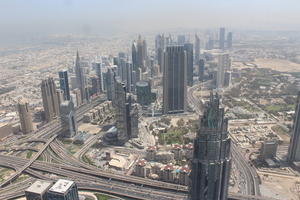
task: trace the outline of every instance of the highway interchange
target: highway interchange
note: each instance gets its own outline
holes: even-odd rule
[[[187,186],[169,183],[127,175],[116,174],[109,172],[105,172],[94,166],[89,165],[80,159],[82,155],[95,141],[101,137],[101,134],[95,135],[94,138],[84,145],[83,148],[73,155],[67,150],[57,137],[61,131],[61,127],[59,121],[55,121],[50,124],[43,127],[33,133],[18,141],[7,142],[0,145],[0,150],[5,150],[9,145],[18,147],[23,151],[27,146],[28,150],[33,150],[35,145],[39,143],[43,144],[42,148],[30,159],[23,159],[19,157],[20,153],[15,153],[8,156],[0,154],[0,166],[13,169],[16,171],[10,178],[0,183],[0,199],[13,199],[19,197],[24,196],[24,191],[29,187],[29,183],[32,182],[37,178],[54,181],[62,177],[68,179],[73,180],[78,184],[78,188],[82,190],[90,190],[108,193],[127,197],[135,199],[187,199]],[[251,167],[238,151],[234,144],[232,150],[233,159],[239,169],[244,175],[247,189],[245,194],[238,194],[230,193],[229,197],[233,199],[261,199],[257,177],[255,170]],[[102,96],[88,103],[77,110],[77,118],[80,122],[84,113],[103,102],[106,97]],[[199,102],[192,96],[193,92],[200,85],[197,85],[189,89],[188,101],[200,115],[202,109]],[[13,180],[18,178],[23,172],[31,176],[12,184]],[[41,154],[43,161],[36,160]],[[49,174],[54,174],[58,177],[49,176]],[[251,196],[256,194],[257,197]],[[52,162],[54,159],[55,163]]]

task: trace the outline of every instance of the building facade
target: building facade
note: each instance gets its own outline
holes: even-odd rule
[[[184,45],[184,50],[186,51],[187,61],[187,81],[188,86],[193,86],[193,57],[194,59],[193,52],[193,44],[189,43],[185,44]]]
[[[21,129],[23,133],[28,133],[34,130],[32,119],[31,112],[28,101],[27,101],[24,99],[19,99],[17,107],[18,107],[19,117],[20,117]]]
[[[61,179],[60,179],[47,191],[48,200],[79,200],[78,190],[77,185],[75,182],[67,180]]]
[[[229,176],[231,167],[230,147],[231,145],[231,140],[228,136],[228,119],[224,119],[224,108],[220,108],[220,99],[217,93],[214,97],[213,93],[211,93],[210,101],[206,107],[204,114],[200,118],[200,125],[195,139],[194,137],[194,151],[193,158],[191,161],[191,165],[190,182],[188,192],[188,200],[201,200],[206,199],[223,200],[227,200]]]
[[[186,53],[184,50],[184,46],[168,46],[165,53],[164,57],[165,63],[164,69],[163,84],[163,114],[181,113],[187,111],[187,60]]]
[[[41,88],[42,96],[43,103],[46,121],[50,122],[52,120],[60,115],[58,97],[56,90],[56,86],[54,82],[53,78],[47,78],[49,79],[42,80]]]
[[[58,72],[59,76],[60,89],[64,92],[63,93],[64,100],[69,101],[70,99],[70,91],[69,87],[68,74],[67,70],[63,70]]]
[[[300,108],[299,104],[300,100],[300,92],[299,90],[297,97],[296,105],[295,109],[294,124],[292,130],[290,139],[290,143],[288,151],[287,160],[290,165],[292,165],[292,167],[297,166],[298,166],[298,171],[300,168]]]

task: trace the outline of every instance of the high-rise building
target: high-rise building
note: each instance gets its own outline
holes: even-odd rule
[[[220,28],[219,43],[219,47],[220,49],[224,49],[225,45],[225,28],[223,27],[221,28]]]
[[[132,47],[132,59],[133,69],[135,72],[138,67],[138,56],[137,58],[138,54],[137,56],[138,51],[136,42],[134,41],[133,40]]]
[[[163,87],[163,113],[166,114],[185,112],[187,111],[187,58],[186,53],[184,50],[184,46],[168,46],[164,55],[165,64],[164,68]]]
[[[144,56],[143,49],[144,51],[143,45],[143,41],[141,36],[140,34],[137,42],[138,55],[137,53],[138,65],[138,69],[139,69],[141,73],[146,71],[144,63]]]
[[[40,180],[36,180],[33,184],[29,185],[31,186],[25,190],[25,194],[26,200],[48,200],[47,193],[47,191],[51,188],[53,184],[52,181]]]
[[[232,32],[228,32],[227,39],[227,48],[232,48]]]
[[[98,79],[98,93],[100,93],[104,91],[103,80],[102,65],[102,58],[100,55],[100,62],[97,62],[95,67],[96,71],[96,75]]]
[[[194,138],[194,151],[193,158],[191,161],[191,165],[190,182],[188,192],[188,200],[202,200],[206,199],[221,200],[227,200],[229,178],[231,166],[231,159],[230,154],[231,140],[228,136],[228,119],[224,119],[224,108],[220,108],[220,99],[218,93],[214,96],[211,92],[210,102],[206,106],[204,113],[200,118],[199,129],[198,129],[196,138]]]
[[[187,44],[184,44],[184,50],[186,51],[187,61],[187,82],[188,86],[193,86],[193,70],[194,72],[193,67],[193,44],[189,43],[185,43]]]
[[[149,82],[147,81],[139,81],[138,83],[137,81],[136,87],[137,103],[138,103],[143,106],[146,106],[150,105],[151,101],[151,87]]]
[[[83,71],[81,64],[79,54],[77,50],[77,52],[75,64],[76,83],[77,85],[76,87],[80,89],[81,95],[81,99],[82,97],[81,101],[84,102],[86,101],[85,84],[84,78]]]
[[[125,67],[126,73],[125,71],[126,77],[126,89],[127,91],[125,92],[131,93],[132,91],[132,87],[133,89],[132,84],[132,70],[133,72],[132,67],[132,63],[126,62],[126,69]]]
[[[70,100],[71,101],[66,101],[60,104],[61,116],[62,131],[62,135],[63,137],[72,138],[77,135],[78,130],[77,125],[77,120],[73,102]]]
[[[219,54],[218,57],[218,66],[217,81],[217,85],[215,86],[220,87],[224,86],[225,72],[226,69],[227,71],[230,67],[230,63],[229,54],[227,53],[222,53],[224,54]]]
[[[108,67],[107,72],[107,80],[106,78],[107,84],[107,99],[113,101],[114,103],[115,97],[115,88],[114,83],[115,85],[115,75],[114,68],[110,67]]]
[[[199,36],[195,33],[195,63],[197,64],[199,62],[200,58],[200,46],[201,40]]]
[[[63,92],[64,100],[69,101],[70,99],[70,94],[69,85],[68,78],[68,74],[67,70],[63,70],[58,72],[59,74],[59,78],[60,88]]]
[[[226,71],[228,72],[225,72],[224,79],[224,86],[226,87],[230,86],[231,82],[231,77],[232,75],[230,71]]]
[[[17,104],[19,115],[21,125],[21,129],[24,134],[28,133],[34,130],[33,125],[32,119],[31,112],[28,101],[27,101],[24,99],[19,99]]]
[[[128,133],[128,126],[129,116],[129,112],[127,112],[127,105],[126,88],[124,84],[119,79],[119,77],[116,77],[115,86],[115,107],[116,119],[116,123],[118,136],[118,140],[122,146],[129,138],[130,133]]]
[[[139,133],[138,122],[139,117],[138,113],[139,107],[138,109],[138,104],[133,104],[130,112],[131,129],[131,137],[133,138],[137,138]]]
[[[150,62],[148,55],[147,44],[146,40],[143,40],[143,58],[145,63],[144,67],[145,65],[145,68],[149,68],[150,65],[149,60]]]
[[[54,82],[53,78],[47,78],[49,79],[42,80],[41,88],[43,103],[46,121],[50,122],[51,121],[60,115],[59,107],[58,98],[56,90],[56,86]]]
[[[81,92],[80,89],[76,88],[72,91],[74,92],[72,93],[76,95],[76,99],[77,105],[78,106],[82,104]]]
[[[198,69],[199,81],[202,82],[203,82],[204,78],[205,66],[205,59],[203,58],[199,60],[199,65],[198,63],[199,68]]]
[[[300,92],[299,90],[297,97],[297,99],[295,109],[294,124],[292,130],[290,139],[290,143],[288,151],[287,160],[290,165],[294,168],[298,170],[300,170],[300,104],[299,106],[300,100]]]
[[[264,161],[266,159],[274,159],[274,157],[276,157],[277,150],[278,144],[277,140],[266,140],[268,141],[264,141],[261,143],[260,154],[261,161]]]
[[[79,200],[78,190],[77,185],[75,182],[68,180],[60,179],[48,190],[47,194],[48,196],[48,200]]]
[[[185,35],[178,35],[178,40],[177,44],[180,46],[184,45],[186,43],[186,39]]]

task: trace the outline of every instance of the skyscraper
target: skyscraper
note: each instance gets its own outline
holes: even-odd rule
[[[116,77],[115,86],[115,108],[116,118],[116,122],[118,137],[119,144],[122,145],[126,142],[129,138],[130,133],[128,132],[129,114],[127,106],[126,88],[124,84],[121,81],[119,77]]]
[[[163,87],[163,113],[166,114],[185,112],[187,111],[187,58],[186,53],[183,46],[168,46],[164,55],[165,64],[164,68]]]
[[[198,70],[199,80],[201,82],[203,82],[204,78],[205,66],[205,59],[203,58],[199,60],[198,64],[199,66]]]
[[[48,200],[59,200],[57,199],[64,200],[79,200],[78,190],[77,185],[75,182],[68,180],[60,179],[47,191]]]
[[[219,54],[218,57],[218,64],[217,81],[216,86],[219,87],[220,87],[224,86],[225,70],[229,70],[230,68],[230,63],[229,54],[227,53],[222,53],[224,54]]]
[[[142,73],[146,71],[144,64],[144,60],[143,45],[143,41],[141,36],[140,34],[137,42],[138,55],[137,53],[138,64],[138,68],[140,71]]]
[[[66,101],[64,102],[60,105],[61,115],[62,133],[63,136],[69,138],[71,138],[77,135],[78,128],[77,127],[77,122],[76,115],[73,103],[71,99],[70,101]]]
[[[291,133],[290,142],[287,158],[288,163],[298,170],[300,170],[300,104],[299,106],[300,100],[300,92],[299,90],[297,97],[297,99],[295,109],[294,123],[293,128]]]
[[[219,43],[219,47],[220,49],[224,49],[225,45],[225,28],[221,27],[223,28],[220,28]]]
[[[184,50],[186,51],[187,59],[187,82],[188,86],[193,86],[193,44],[189,43],[185,44],[184,45]]]
[[[77,52],[75,66],[76,81],[77,87],[78,88],[80,89],[81,94],[82,102],[85,102],[86,100],[85,85],[84,81],[83,70],[81,64],[79,54],[77,50]]]
[[[19,115],[21,125],[21,129],[24,134],[28,133],[34,130],[32,120],[31,112],[28,101],[27,101],[24,99],[19,99],[17,104]]]
[[[227,48],[232,48],[232,32],[228,32],[227,39]]]
[[[64,100],[65,100],[69,101],[70,99],[70,93],[68,79],[68,74],[67,70],[63,70],[58,72],[59,74],[60,89],[63,91]]]
[[[98,93],[100,93],[104,91],[103,80],[102,65],[102,58],[100,55],[100,61],[96,63],[96,75],[98,79],[98,83],[99,87],[98,89]]]
[[[58,117],[60,114],[59,107],[58,98],[56,90],[56,86],[54,82],[53,78],[47,78],[49,79],[42,80],[41,88],[43,103],[46,121],[50,122],[51,121],[56,117]]]
[[[177,44],[181,46],[182,44],[183,46],[186,42],[186,40],[185,35],[178,35],[178,40]]]
[[[133,72],[134,70],[135,72],[138,67],[138,59],[137,55],[138,57],[137,53],[138,51],[137,46],[135,41],[133,41],[132,46],[132,58]]]
[[[200,43],[201,41],[199,36],[195,33],[195,63],[197,64],[199,62],[200,58]]]
[[[107,70],[107,80],[106,78],[107,84],[107,96],[108,100],[110,100],[114,102],[115,98],[115,85],[114,87],[115,79],[115,73],[113,68],[111,67],[110,66]]]
[[[229,177],[231,165],[230,149],[231,145],[231,140],[228,136],[228,119],[224,119],[224,108],[220,108],[220,99],[218,94],[215,95],[211,92],[210,102],[206,106],[205,112],[200,118],[200,123],[196,138],[194,138],[194,153],[193,158],[191,161],[191,165],[190,182],[188,192],[188,200],[202,200],[206,199],[217,200],[223,200],[227,199]]]

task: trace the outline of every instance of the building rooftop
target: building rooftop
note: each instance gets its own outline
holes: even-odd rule
[[[175,143],[177,144],[173,144],[173,148],[174,150],[178,150],[182,149],[182,145]]]
[[[52,181],[38,180],[37,180],[28,188],[27,188],[26,192],[29,192],[37,194],[42,194],[46,192],[53,184]]]
[[[182,166],[180,170],[180,172],[185,173],[189,173],[190,170],[188,166],[186,165],[184,166]]]
[[[137,161],[136,164],[137,165],[141,166],[145,166],[147,163],[148,162],[144,159],[141,159]]]
[[[59,179],[49,190],[49,191],[63,194],[74,184],[74,182],[69,180]]]

